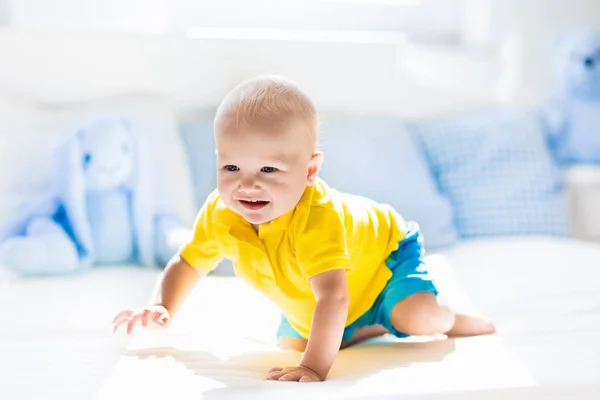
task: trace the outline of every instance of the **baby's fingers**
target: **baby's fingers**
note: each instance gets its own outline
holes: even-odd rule
[[[168,325],[170,322],[170,316],[166,313],[162,313],[164,314],[156,315],[155,318],[156,323],[163,327]]]
[[[119,328],[126,323],[129,322],[129,317],[125,317],[125,316],[114,322],[113,323],[114,327],[113,329],[113,333],[116,333]]]
[[[117,322],[119,320],[123,318],[128,318],[135,312],[132,310],[126,310],[121,312],[114,317],[112,322],[113,324]]]
[[[273,371],[270,371],[267,375],[266,379],[269,380],[278,380],[283,376],[287,374],[287,372],[282,370],[277,371],[277,370]]]
[[[302,378],[302,374],[296,371],[291,371],[293,372],[288,372],[281,375],[278,379],[280,381],[298,381]]]
[[[157,313],[153,311],[149,310],[145,310],[142,315],[141,318],[141,322],[143,327],[147,327],[150,318],[152,315],[152,319],[155,320],[156,318]]]
[[[141,319],[141,315],[137,314],[139,315],[134,315],[129,321],[128,325],[127,326],[127,334],[129,335],[132,333],[135,326]]]

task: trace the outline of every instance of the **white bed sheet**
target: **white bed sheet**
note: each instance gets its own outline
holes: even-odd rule
[[[21,280],[0,286],[1,319],[0,324],[0,399],[13,400],[47,399],[74,400],[91,399],[119,360],[128,340],[112,335],[110,323],[115,312],[125,304],[143,305],[156,283],[159,272],[130,267],[93,270],[77,276],[46,279]]]
[[[279,316],[274,308],[237,279],[212,277],[204,281],[191,296],[171,328],[138,332],[127,344],[124,335],[111,336],[105,324],[119,307],[144,303],[158,273],[138,270],[97,271],[73,280],[35,281],[13,285],[9,291],[0,292],[2,304],[11,304],[0,337],[0,377],[6,378],[1,387],[15,399],[38,398],[40,393],[61,394],[61,399],[76,398],[118,399],[145,398],[209,399],[248,398],[399,398],[440,399],[502,398],[521,399],[544,398],[600,399],[600,246],[565,240],[544,238],[503,238],[467,242],[443,253],[430,255],[428,259],[450,301],[467,310],[474,304],[497,321],[499,333],[494,336],[453,340],[418,338],[400,342],[385,338],[342,351],[327,382],[318,384],[297,384],[263,381],[262,376],[271,366],[295,364],[299,359],[299,353],[275,350],[273,336]],[[42,309],[35,300],[41,292],[48,301]],[[25,315],[26,321],[15,322],[18,315]],[[68,300],[67,291],[78,303]]]

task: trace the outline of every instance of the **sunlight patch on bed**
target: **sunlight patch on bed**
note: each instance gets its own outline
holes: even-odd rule
[[[533,386],[536,382],[520,361],[511,353],[498,336],[448,340],[444,337],[416,337],[400,340],[387,336],[340,352],[327,382],[317,385],[296,385],[288,383],[264,381],[264,376],[271,367],[297,365],[301,359],[301,353],[277,350],[274,338],[280,315],[276,308],[237,278],[209,277],[191,294],[171,327],[166,330],[150,330],[137,333],[98,395],[97,400],[143,398],[211,399],[242,398],[278,399],[283,398],[323,398],[334,399],[464,392]],[[441,255],[431,255],[426,258],[444,302],[466,312],[474,312],[475,308],[455,276],[447,259]]]
[[[139,398],[143,394],[145,398],[172,398],[177,399],[200,398],[204,392],[224,387],[224,384],[208,377],[200,376],[194,376],[193,372],[169,357],[161,358],[150,358],[141,363],[134,359],[127,357],[123,357],[99,391],[95,399],[104,400],[134,399]]]

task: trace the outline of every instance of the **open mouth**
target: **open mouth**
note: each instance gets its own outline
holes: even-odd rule
[[[262,208],[269,204],[269,202],[268,201],[256,200],[250,201],[244,200],[240,200],[241,205],[247,209],[253,210],[257,210]]]

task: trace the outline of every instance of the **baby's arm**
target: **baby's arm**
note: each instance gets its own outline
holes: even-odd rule
[[[178,310],[187,296],[197,283],[202,276],[206,275],[206,271],[199,270],[191,265],[180,255],[176,255],[167,265],[162,278],[159,289],[159,294],[158,303],[167,309],[167,310],[172,317]]]
[[[141,323],[145,328],[150,320],[166,327],[187,296],[202,276],[204,272],[197,269],[192,266],[179,255],[177,255],[168,263],[166,267],[158,289],[158,296],[154,296],[153,304],[145,308],[138,310],[124,310],[116,316],[113,322],[115,332],[122,325],[127,325],[127,333],[131,334],[135,325]]]
[[[167,326],[171,319],[200,278],[214,268],[222,258],[221,247],[213,229],[213,210],[218,198],[215,193],[209,197],[199,212],[194,224],[193,237],[182,247],[181,251],[168,262],[161,281],[157,291],[153,296],[152,305],[140,310],[126,310],[117,315],[113,321],[115,331],[122,325],[127,324],[127,332],[131,333],[135,325],[140,322],[145,327],[150,320],[156,322],[161,326]]]
[[[348,312],[349,298],[346,275],[346,269],[335,269],[313,276],[310,281],[317,302],[313,314],[311,331],[306,349],[299,367],[273,368],[267,379],[278,380],[308,382],[325,380],[332,366],[341,344]]]
[[[348,313],[349,298],[346,275],[346,269],[336,269],[315,276],[310,280],[317,302],[313,315],[311,331],[306,349],[301,364],[317,372],[324,380],[328,374],[340,347]]]

